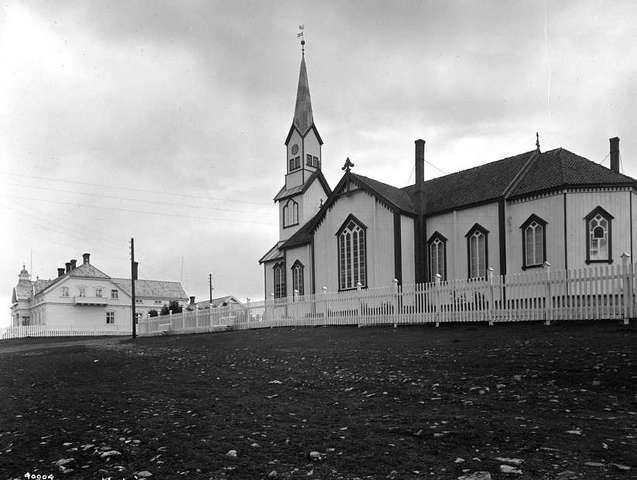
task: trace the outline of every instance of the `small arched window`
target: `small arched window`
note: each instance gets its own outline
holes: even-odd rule
[[[291,226],[298,225],[299,221],[298,203],[290,198],[283,207],[282,211],[283,221],[283,227],[286,228]]]
[[[522,236],[522,257],[523,262],[522,267],[523,270],[528,268],[541,267],[546,260],[546,228],[547,222],[533,213],[521,226]]]
[[[292,269],[293,291],[298,292],[298,295],[303,296],[304,294],[304,265],[298,260],[293,263]]]
[[[274,298],[281,298],[286,297],[286,278],[285,263],[281,262],[274,265],[273,269],[274,275]]]
[[[447,276],[446,267],[446,245],[447,239],[438,232],[435,232],[428,241],[428,250],[429,270],[431,282],[436,280],[436,275],[440,275],[441,280],[446,280]]]
[[[336,234],[337,238],[338,258],[339,290],[355,289],[360,285],[362,287],[367,287],[366,245],[366,226],[350,214]]]
[[[586,263],[612,263],[612,221],[614,217],[600,206],[598,206],[585,217],[586,227],[586,243],[587,247],[586,258]]]
[[[488,261],[488,230],[476,223],[469,231],[466,235],[467,241],[468,271],[468,278],[480,278],[486,276]]]

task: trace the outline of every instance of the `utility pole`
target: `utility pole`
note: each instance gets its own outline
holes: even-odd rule
[[[212,305],[213,298],[212,293],[212,275],[213,274],[209,273],[209,295],[210,305]]]
[[[130,242],[131,262],[131,282],[132,304],[132,335],[134,340],[136,337],[136,306],[135,285],[135,281],[137,278],[137,263],[134,259],[134,238],[131,238]]]

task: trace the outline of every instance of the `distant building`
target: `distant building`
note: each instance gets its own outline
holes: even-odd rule
[[[187,308],[194,310],[195,306],[198,310],[207,309],[211,307],[214,308],[232,306],[239,306],[243,304],[234,296],[222,296],[224,297],[213,298],[212,303],[208,300],[201,301],[197,302],[194,301],[195,297],[190,297],[190,302]]]
[[[19,281],[13,291],[11,311],[13,326],[30,325],[46,325],[53,328],[62,327],[126,330],[131,328],[131,279],[110,277],[90,264],[90,254],[84,253],[82,264],[78,266],[76,260],[71,260],[65,264],[65,268],[58,268],[58,277],[52,280],[31,280],[29,272],[24,267],[19,275]],[[136,313],[139,317],[144,316],[152,309],[159,310],[163,306],[174,300],[185,306],[187,302],[187,296],[181,284],[177,282],[138,279],[135,284],[136,294]]]

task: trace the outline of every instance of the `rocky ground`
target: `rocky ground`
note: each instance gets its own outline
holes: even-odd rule
[[[55,339],[4,341],[0,346],[0,479],[38,478],[185,479],[386,479],[637,479],[637,330],[611,322],[592,324],[538,324],[357,329],[353,328],[279,329],[140,339],[134,342],[115,339]]]

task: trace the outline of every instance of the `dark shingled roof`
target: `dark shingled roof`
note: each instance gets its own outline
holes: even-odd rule
[[[504,197],[514,198],[567,187],[598,186],[637,186],[637,181],[630,177],[614,172],[607,168],[562,148],[545,152],[531,151],[430,180],[424,183],[425,206],[423,210],[426,215],[431,215],[482,203],[494,201]],[[413,215],[417,212],[416,185],[399,188],[348,171],[343,177],[320,211],[279,247],[283,249],[310,243],[315,228],[320,222],[328,209],[337,199],[341,190],[349,180],[376,197],[391,208],[407,215]]]
[[[135,292],[137,297],[163,298],[178,299],[186,300],[187,296],[180,282],[136,279],[135,284]],[[131,288],[131,280],[124,278],[110,278],[122,290],[129,295],[132,295]]]
[[[527,172],[523,175],[520,181],[510,194],[510,197],[518,197],[540,191],[544,191],[568,186],[572,187],[576,186],[635,185],[635,180],[629,177],[616,172],[562,148],[559,148],[542,153],[535,158]]]
[[[259,261],[259,263],[263,263],[281,258],[283,257],[283,256],[279,250],[279,247],[285,242],[283,241],[279,241],[265,254]]]
[[[536,151],[531,151],[503,159],[465,170],[429,180],[424,183],[425,199],[425,213],[429,215],[435,213],[455,209],[465,205],[483,202],[499,198],[514,179],[518,173]],[[415,193],[415,184],[402,189],[413,196]]]

